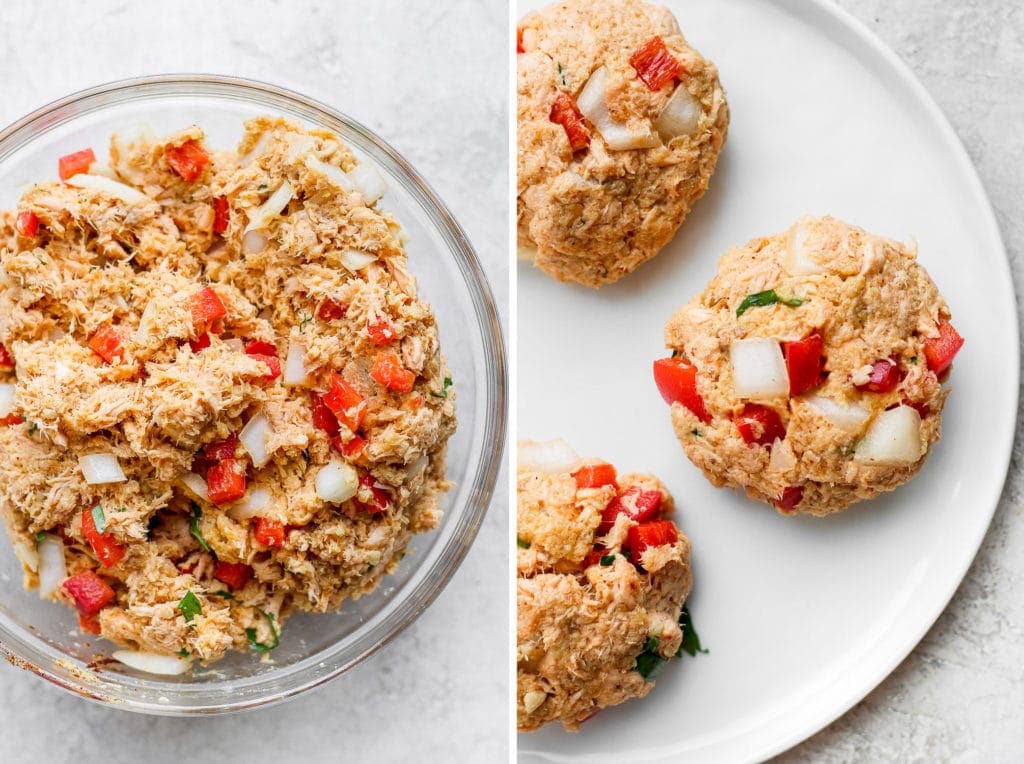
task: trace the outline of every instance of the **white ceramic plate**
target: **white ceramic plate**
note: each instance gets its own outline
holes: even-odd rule
[[[1000,496],[1012,443],[1018,384],[1018,335],[1010,271],[992,211],[968,157],[945,119],[909,70],[860,24],[830,4],[803,0],[661,0],[673,9],[689,41],[718,64],[733,114],[728,141],[709,192],[662,254],[619,284],[596,291],[556,283],[528,265],[519,266],[519,436],[536,439],[563,436],[583,455],[603,456],[624,470],[649,470],[666,480],[680,510],[676,518],[694,543],[695,587],[689,606],[709,654],[670,662],[648,698],[603,711],[574,736],[555,726],[518,738],[521,761],[728,761],[761,759],[780,752],[815,732],[856,703],[906,656],[946,606],[975,554]],[[785,228],[802,213],[835,215],[882,235],[919,241],[921,260],[951,305],[954,324],[967,340],[954,368],[941,441],[914,482],[889,495],[827,519],[786,518],[731,491],[714,489],[684,457],[651,376],[651,360],[665,355],[661,328],[670,314],[706,284],[727,247]],[[521,3],[520,14],[545,3]]]

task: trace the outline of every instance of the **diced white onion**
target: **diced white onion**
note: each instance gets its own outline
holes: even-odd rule
[[[148,196],[129,186],[101,175],[77,174],[64,181],[67,185],[80,188],[99,191],[129,203],[136,203],[149,200]]]
[[[581,113],[597,128],[610,150],[625,150],[654,147],[660,144],[660,139],[646,122],[643,127],[631,129],[627,126],[612,119],[606,103],[607,69],[602,66],[593,73],[576,100]]]
[[[324,501],[337,504],[345,501],[355,496],[359,486],[359,479],[356,470],[348,463],[337,459],[333,459],[320,469],[315,478],[315,487],[318,497]]]
[[[791,448],[788,443],[778,438],[776,438],[772,445],[770,453],[768,468],[768,472],[773,473],[784,473],[796,466],[796,459]]]
[[[378,259],[376,255],[374,255],[356,250],[343,250],[339,256],[343,266],[351,272],[355,273],[364,268]]]
[[[796,276],[811,275],[825,273],[829,271],[827,267],[811,258],[807,244],[807,228],[804,220],[800,220],[793,227],[787,237],[787,249],[784,261],[784,266],[789,273]]]
[[[16,385],[13,383],[4,383],[0,385],[0,417],[5,417],[11,414],[15,406],[15,397]]]
[[[261,206],[254,211],[245,232],[264,229],[285,209],[294,196],[294,189],[286,179],[281,184]]]
[[[54,374],[55,380],[62,383],[71,379],[74,375],[74,373],[70,367],[61,361],[57,361],[55,364]]]
[[[283,373],[283,383],[287,386],[302,386],[308,384],[308,371],[305,364],[305,347],[299,340],[292,338],[290,341]]]
[[[41,597],[48,598],[56,591],[67,577],[67,571],[63,541],[57,536],[47,534],[45,539],[38,544],[39,566],[39,593]]]
[[[288,134],[285,139],[288,147],[285,157],[286,161],[292,161],[304,153],[308,152],[316,148],[317,142],[312,136],[300,134]]]
[[[537,248],[526,246],[517,246],[517,259],[526,262],[534,262],[538,253]]]
[[[344,171],[337,167],[329,164],[312,155],[306,157],[305,164],[310,170],[322,176],[333,183],[341,189],[345,191],[352,191],[356,190],[351,179]]]
[[[268,242],[267,238],[259,230],[252,230],[247,232],[243,235],[242,244],[243,252],[247,254],[257,254],[261,252],[265,249]]]
[[[175,656],[169,656],[130,650],[117,650],[110,653],[113,658],[131,668],[147,673],[159,675],[180,675],[190,670],[192,664],[190,660]]]
[[[375,167],[365,161],[360,163],[347,175],[355,187],[361,194],[365,202],[368,206],[383,196],[386,191],[385,181]]]
[[[205,479],[201,476],[193,472],[189,472],[182,477],[182,481],[187,488],[198,498],[204,501],[209,501],[208,487]]]
[[[223,341],[223,344],[229,349],[236,352],[244,352],[244,342],[239,338],[230,338]]]
[[[909,406],[899,406],[893,409],[881,412],[870,425],[865,435],[855,446],[854,460],[859,463],[875,465],[896,465],[913,463],[919,460],[925,451],[921,442],[921,419],[917,410]]]
[[[697,130],[704,112],[700,101],[692,95],[684,85],[678,85],[653,125],[665,143],[680,135],[693,135]]]
[[[806,397],[805,402],[810,409],[844,431],[855,433],[859,432],[870,416],[870,410],[859,403],[843,404],[832,399],[816,395]]]
[[[261,516],[271,504],[272,497],[268,488],[261,486],[252,486],[243,498],[228,509],[228,515],[233,519],[240,522]]]
[[[581,461],[577,453],[561,438],[542,442],[530,441],[519,441],[518,446],[518,469],[553,474],[571,472],[579,466]]]
[[[109,178],[112,180],[117,180],[118,176],[109,165],[101,164],[98,162],[94,162],[89,166],[88,173],[91,175],[97,175]]]
[[[240,159],[240,167],[246,167],[252,162],[261,156],[265,152],[272,140],[272,132],[268,131],[262,133],[250,151]]]
[[[261,412],[255,415],[248,421],[239,434],[239,441],[249,454],[254,464],[257,468],[264,466],[270,460],[270,454],[267,449],[266,443],[268,438],[273,432],[270,422],[266,415]]]
[[[532,713],[544,703],[548,696],[545,692],[537,690],[525,693],[523,701],[524,703],[524,707],[527,713]]]
[[[79,466],[87,483],[92,484],[101,484],[125,482],[127,479],[115,455],[104,453],[84,455],[79,457]]]
[[[771,398],[787,394],[789,390],[789,381],[788,374],[780,345],[778,340],[763,338],[733,340],[730,346],[730,356],[733,372],[734,393],[739,397],[755,399]]]

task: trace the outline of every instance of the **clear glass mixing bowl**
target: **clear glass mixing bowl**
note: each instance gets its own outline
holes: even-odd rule
[[[388,191],[378,205],[394,214],[408,233],[409,266],[419,281],[421,294],[432,303],[457,390],[459,427],[449,443],[449,478],[455,485],[443,501],[444,517],[437,530],[414,538],[407,556],[371,595],[344,604],[339,614],[297,614],[285,624],[282,641],[267,664],[254,655],[234,653],[208,668],[197,667],[191,676],[165,678],[141,673],[108,659],[112,645],[89,635],[79,636],[74,610],[41,599],[21,587],[21,568],[5,536],[0,542],[0,649],[9,661],[79,695],[129,710],[168,715],[207,714],[250,708],[280,701],[333,678],[363,660],[408,626],[430,603],[452,576],[473,540],[490,501],[501,460],[506,422],[506,368],[499,322],[494,302],[477,258],[463,231],[427,184],[400,155],[365,127],[335,110],[290,91],[262,83],[218,76],[168,75],[122,81],[76,93],[36,111],[0,132],[0,208],[9,209],[32,182],[55,178],[57,157],[90,145],[102,162],[110,134],[145,123],[160,135],[194,123],[202,127],[214,148],[234,148],[244,120],[263,114],[279,115],[336,132],[362,158],[372,160],[387,181]]]

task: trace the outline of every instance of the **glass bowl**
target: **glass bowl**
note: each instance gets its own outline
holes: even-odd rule
[[[492,296],[476,256],[463,231],[424,180],[396,151],[362,125],[329,107],[282,88],[246,80],[216,76],[170,75],[120,81],[74,94],[38,110],[0,132],[0,208],[8,210],[31,183],[56,177],[56,158],[89,145],[103,162],[110,134],[145,123],[159,136],[194,123],[202,127],[214,148],[234,148],[244,120],[263,114],[279,115],[337,133],[361,159],[368,158],[383,174],[389,189],[377,205],[395,215],[408,234],[409,268],[418,279],[421,295],[432,304],[457,391],[458,430],[449,442],[448,477],[455,484],[441,504],[445,514],[437,529],[413,538],[408,554],[374,592],[355,601],[346,601],[338,614],[296,614],[285,624],[281,643],[267,663],[254,654],[231,653],[221,661],[182,677],[162,677],[141,673],[108,658],[114,645],[78,631],[74,610],[23,590],[21,568],[5,535],[0,544],[0,649],[8,660],[80,696],[133,711],[171,715],[211,714],[256,707],[280,701],[331,679],[360,662],[402,631],[425,609],[447,583],[472,543],[492,496],[504,442],[506,410],[506,368],[499,322]]]

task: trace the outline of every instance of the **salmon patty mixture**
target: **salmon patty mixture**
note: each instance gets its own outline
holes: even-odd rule
[[[519,446],[517,536],[517,717],[519,730],[530,731],[555,720],[572,732],[602,708],[647,695],[665,661],[686,651],[693,655],[700,647],[683,604],[691,591],[690,542],[666,516],[673,511],[673,500],[659,479],[645,474],[617,475],[612,464],[580,459],[562,440],[543,443],[523,442]]]
[[[265,653],[278,645],[281,622],[294,610],[329,611],[374,589],[399,560],[412,535],[436,526],[445,479],[445,443],[455,428],[454,399],[431,307],[420,299],[406,265],[401,226],[376,206],[384,181],[335,135],[269,117],[247,122],[237,151],[211,151],[197,126],[159,140],[144,130],[112,137],[107,165],[88,148],[59,159],[60,182],[37,183],[0,220],[0,417],[0,511],[23,566],[26,586],[78,609],[81,628],[127,648],[114,655],[139,668],[164,673],[186,672],[194,660],[210,663],[232,649]]]
[[[597,287],[622,278],[656,255],[669,241],[707,187],[726,137],[729,113],[716,68],[687,43],[670,11],[635,0],[569,0],[524,17],[518,29],[518,189],[517,208],[519,253],[556,279]]]
[[[963,341],[950,322],[950,309],[916,257],[916,249],[869,233],[831,217],[801,219],[785,233],[757,239],[725,253],[709,286],[667,321],[664,338],[673,355],[654,362],[654,378],[663,397],[671,406],[673,427],[688,457],[715,485],[744,488],[750,497],[773,504],[780,512],[826,515],[904,484],[916,474],[941,433],[941,414],[948,392],[941,386]]]

